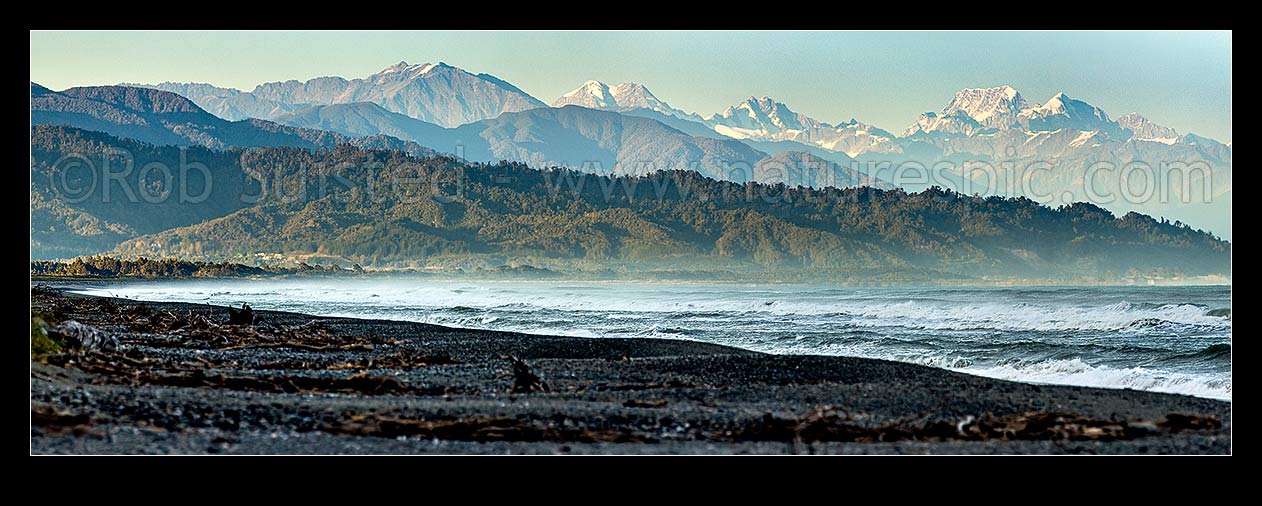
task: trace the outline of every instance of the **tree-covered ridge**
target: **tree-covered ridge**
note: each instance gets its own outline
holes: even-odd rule
[[[128,241],[118,248],[119,253],[244,258],[260,252],[295,257],[329,257],[372,265],[425,265],[478,255],[602,264],[722,266],[726,268],[768,269],[875,270],[918,268],[972,275],[995,274],[1037,276],[1158,270],[1191,274],[1228,272],[1229,244],[1188,227],[1133,213],[1117,218],[1096,206],[1081,203],[1052,210],[1025,198],[971,197],[936,188],[916,194],[867,188],[821,189],[716,181],[690,171],[670,171],[641,176],[599,176],[565,169],[535,170],[518,163],[465,164],[448,157],[412,158],[398,152],[366,151],[344,145],[326,152],[275,147],[242,152],[243,167],[271,167],[271,185],[302,191],[302,199],[270,199],[213,220]],[[389,185],[390,181],[424,174],[409,186]]]
[[[107,251],[124,239],[197,223],[233,212],[247,205],[240,197],[250,191],[250,183],[238,167],[239,153],[196,147],[155,146],[130,139],[121,139],[102,133],[57,126],[36,125],[31,130],[31,240],[32,258],[62,258]],[[142,170],[147,164],[165,165],[165,170]],[[106,173],[117,175],[118,179],[109,180]]]
[[[1229,274],[1230,244],[1186,226],[1133,213],[1118,218],[1092,204],[1078,204],[1052,209],[1025,198],[973,197],[935,188],[917,194],[866,187],[839,189],[718,181],[684,169],[633,176],[598,175],[566,169],[537,170],[516,162],[466,163],[449,156],[414,157],[397,150],[368,150],[342,143],[331,149],[271,147],[219,151],[193,147],[159,147],[65,127],[35,127],[32,132],[32,251],[36,258],[67,257],[111,250],[124,257],[171,257],[248,263],[314,261],[384,267],[480,268],[525,264],[556,269],[667,269],[709,271],[813,271],[824,273],[936,272],[940,275],[1045,277],[1144,274]],[[62,169],[57,162],[66,152],[94,158],[115,156],[129,152],[138,167],[153,161],[203,163],[214,182],[207,198],[197,203],[91,198],[71,202],[55,191]],[[196,193],[203,189],[196,176],[170,183]],[[137,187],[168,182],[143,180],[134,171],[127,181]]]
[[[339,266],[314,266],[303,263],[292,266],[251,266],[238,263],[193,261],[173,259],[150,259],[142,257],[134,259],[122,259],[106,256],[78,257],[70,261],[32,261],[30,267],[32,277],[115,278],[151,278],[155,279],[217,277],[251,277],[285,275],[332,273],[344,272]],[[351,271],[362,271],[357,265]]]

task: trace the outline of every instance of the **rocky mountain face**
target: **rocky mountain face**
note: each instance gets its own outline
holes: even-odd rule
[[[898,136],[855,119],[835,124],[819,121],[769,97],[750,97],[707,118],[677,109],[639,83],[606,84],[592,79],[555,100],[551,109],[513,85],[486,74],[474,74],[442,63],[414,65],[403,62],[363,78],[324,77],[262,84],[249,92],[195,83],[161,83],[153,88],[188,97],[180,106],[169,98],[155,98],[170,109],[148,110],[138,95],[132,99],[98,96],[78,89],[57,93],[32,84],[32,114],[37,123],[69,124],[161,144],[194,144],[213,147],[267,145],[324,146],[366,135],[402,139],[414,153],[423,147],[443,152],[462,152],[469,160],[509,160],[583,168],[606,173],[632,173],[645,167],[692,167],[713,177],[732,177],[723,165],[753,164],[782,153],[804,153],[834,163],[947,163],[958,179],[980,164],[1001,167],[991,179],[1015,184],[984,183],[981,194],[1025,195],[1018,182],[1027,177],[1010,170],[1043,161],[1051,168],[1029,177],[1059,204],[1083,199],[1087,169],[1097,161],[1119,165],[1140,160],[1158,167],[1164,162],[1205,163],[1209,177],[1196,171],[1192,185],[1212,198],[1230,198],[1231,145],[1156,124],[1133,112],[1113,120],[1103,109],[1061,92],[1042,103],[1032,103],[1012,86],[962,89],[954,94],[940,110],[922,114]],[[1156,202],[1137,204],[1115,201],[1110,209],[1119,212],[1134,209],[1179,219],[1187,206]],[[191,111],[189,105],[225,119],[270,118],[297,130],[287,130],[260,120],[217,122]],[[1210,216],[1192,222],[1221,231],[1230,229]],[[865,169],[862,177],[889,178]],[[1178,195],[1192,192],[1175,180]],[[1104,187],[1120,189],[1116,176]],[[1179,179],[1180,175],[1167,172],[1156,176]]]
[[[260,84],[249,92],[222,88],[200,83],[164,83],[156,85],[142,85],[182,94],[213,113],[229,120],[248,118],[270,119],[314,105],[328,105],[367,102],[375,103],[390,111],[425,121],[449,127],[495,117],[505,112],[513,112],[542,107],[547,105],[512,85],[489,74],[474,74],[444,63],[411,64],[401,62],[364,78],[320,77],[303,81],[293,80]]]
[[[700,116],[682,111],[671,106],[654,95],[645,85],[638,83],[621,83],[612,86],[595,80],[589,80],[579,87],[561,96],[552,103],[552,107],[563,107],[567,105],[575,105],[592,109],[619,112],[645,110],[690,121],[701,121]]]
[[[981,133],[1007,129],[1018,125],[1020,113],[1031,108],[1020,93],[1010,86],[1002,86],[990,88],[967,88],[956,93],[946,106],[937,112],[928,112],[921,115],[912,126],[903,132],[902,137],[909,137],[918,134],[929,134],[934,133],[969,136]]]
[[[872,152],[855,155],[866,161],[947,163],[959,183],[984,194],[1043,196],[1042,202],[1055,205],[1088,200],[1117,212],[1137,211],[1177,219],[1221,233],[1230,232],[1229,213],[1231,192],[1231,146],[1191,134],[1180,135],[1174,129],[1150,122],[1135,112],[1113,120],[1100,108],[1060,92],[1041,104],[1030,104],[1011,86],[1002,87],[960,90],[940,111],[922,114],[898,139],[905,152],[901,157]],[[1121,168],[1137,161],[1152,169],[1146,172],[1154,189],[1152,198],[1125,198]],[[1220,211],[1205,212],[1207,199]]]
[[[32,125],[59,125],[100,132],[160,146],[198,146],[221,150],[235,148],[271,146],[308,148],[330,148],[342,143],[368,148],[395,149],[416,155],[433,152],[413,142],[373,132],[364,137],[339,133],[329,129],[296,127],[258,119],[227,121],[200,108],[190,100],[174,93],[157,89],[121,86],[82,87],[56,92],[32,83],[31,114]]]
[[[757,141],[789,141],[818,147],[852,156],[864,153],[896,153],[901,151],[897,138],[888,132],[853,119],[848,122],[837,125],[832,125],[793,111],[786,105],[764,96],[760,98],[750,97],[740,103],[705,119],[705,123],[719,133],[733,138]]]
[[[1085,257],[1110,270],[1191,264],[1212,255],[1215,270],[1229,263],[1230,246],[1206,234],[1141,215],[1115,215],[1088,203],[1052,210],[1024,200],[990,199],[932,189],[922,194],[826,189],[820,193],[846,195],[845,206],[822,203],[797,186],[894,188],[882,176],[851,167],[855,161],[948,161],[954,176],[967,181],[975,164],[991,164],[995,188],[1028,181],[1035,191],[1060,197],[1087,184],[1117,194],[1117,175],[1091,176],[1091,163],[1146,161],[1202,162],[1210,169],[1174,192],[1208,191],[1215,203],[1190,206],[1154,201],[1103,205],[1111,210],[1130,206],[1169,218],[1202,214],[1197,220],[1230,219],[1231,145],[1156,124],[1134,113],[1113,120],[1100,108],[1059,93],[1043,104],[1030,104],[1010,87],[962,90],[940,111],[924,114],[901,137],[854,119],[834,125],[819,121],[770,98],[750,98],[706,119],[674,108],[641,85],[588,82],[548,107],[503,80],[442,65],[399,64],[365,78],[349,80],[337,77],[264,84],[249,92],[198,84],[163,83],[153,87],[105,86],[53,91],[31,82],[32,152],[32,252],[47,258],[94,252],[230,257],[253,252],[324,254],[405,262],[434,255],[527,254],[550,258],[648,259],[670,254],[739,259],[769,266],[951,269],[971,261],[980,273],[997,266],[1018,273],[1032,268],[1075,269]],[[66,152],[110,156],[118,150],[172,163],[189,154],[206,161],[217,180],[211,206],[187,207],[168,201],[138,207],[124,200],[69,202],[50,183]],[[453,198],[376,203],[351,188],[343,195],[317,195],[299,202],[250,205],[239,196],[255,191],[246,175],[260,167],[274,167],[294,187],[332,166],[350,162],[349,181],[366,181],[381,175],[362,161],[398,168],[399,161],[449,168],[459,165],[471,174],[470,193]],[[716,197],[762,187],[795,197],[775,202],[742,200],[717,210],[708,198],[663,201],[630,187],[640,181],[678,185],[678,177]],[[548,189],[558,174],[602,174],[568,201],[557,201]],[[139,188],[172,184],[135,173],[128,182]],[[1034,248],[1039,259],[1060,259],[1041,267],[1012,252]],[[1046,161],[1052,168],[1030,177],[1019,168]],[[409,158],[436,152],[458,153],[473,165],[448,157]],[[1162,262],[1141,263],[1155,248],[1167,248]],[[612,199],[600,185],[612,185],[630,193]]]
[[[573,105],[511,113],[454,128],[445,128],[388,111],[372,102],[313,107],[277,118],[278,122],[298,127],[330,130],[350,136],[381,134],[399,137],[442,152],[459,153],[467,160],[487,162],[510,160],[524,162],[537,167],[557,166],[574,168],[600,174],[645,174],[658,170],[693,170],[716,179],[735,181],[763,181],[759,163],[774,156],[738,140],[690,135],[654,119],[587,108]],[[846,168],[819,168],[816,172],[833,171],[832,181],[841,187],[873,183],[866,176]],[[789,184],[814,186],[827,179],[819,174],[795,170],[789,177],[775,180]],[[838,164],[814,156],[820,163]]]
[[[203,83],[186,83],[164,82],[156,84],[123,83],[119,86],[143,87],[172,92],[187,98],[209,113],[230,121],[237,121],[250,118],[267,119],[298,110],[302,106],[260,98],[254,94],[231,88],[225,88]]]
[[[1021,112],[1029,109],[1029,105],[1017,90],[1008,85],[994,88],[970,88],[959,91],[941,112],[943,116],[951,116],[958,112],[971,119],[985,129],[1005,129],[1016,125]]]
[[[188,99],[177,94],[156,89],[119,86],[81,87],[55,92],[40,87],[39,94],[35,95],[37,85],[32,84],[31,117],[32,124],[67,125],[134,139],[157,145],[196,145],[219,149],[232,147],[273,146],[313,147],[330,146],[348,139],[344,136],[329,132],[294,128],[260,120],[227,121],[205,111]]]
[[[251,93],[261,98],[292,104],[327,105],[360,102],[373,102],[393,112],[443,126],[452,127],[476,121],[497,117],[504,113],[546,107],[545,104],[512,85],[489,74],[474,74],[441,62],[436,64],[411,64],[401,62],[365,78],[349,80],[338,77],[323,77],[302,82],[293,80],[259,85]]]
[[[1105,134],[1116,140],[1123,141],[1129,138],[1129,134],[1115,122],[1111,121],[1106,113],[1101,109],[1079,100],[1073,99],[1062,92],[1055,95],[1042,105],[1023,110],[1018,116],[1018,122],[1027,130],[1033,132],[1049,132],[1065,129],[1082,132],[1097,131]]]
[[[1130,131],[1133,138],[1137,140],[1144,140],[1168,144],[1172,144],[1177,141],[1179,136],[1177,132],[1172,128],[1153,123],[1137,113],[1133,112],[1122,116],[1117,119],[1119,126],[1123,129]]]

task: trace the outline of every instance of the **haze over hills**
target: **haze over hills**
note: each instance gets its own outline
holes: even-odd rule
[[[177,94],[155,89],[118,86],[82,87],[55,92],[31,82],[31,125],[67,125],[133,139],[156,145],[199,146],[216,149],[236,147],[283,146],[309,148],[328,148],[344,142],[367,148],[397,149],[414,154],[423,154],[430,151],[414,143],[379,135],[353,137],[326,130],[297,128],[257,119],[228,121],[206,112],[189,100]]]
[[[1119,142],[1127,141],[1135,125],[1129,120],[1113,122],[1103,110],[1060,92],[1043,104],[1032,104],[1012,86],[959,90],[940,111],[925,113],[899,135],[854,119],[833,126],[797,112],[769,97],[751,97],[707,118],[675,108],[639,83],[606,84],[591,79],[552,102],[555,107],[570,105],[647,117],[694,136],[712,136],[757,141],[790,141],[819,147],[853,157],[874,153],[900,154],[909,143],[923,142],[925,138],[973,137],[1015,130],[1032,134],[1062,130],[1096,132]],[[487,74],[473,74],[445,64],[410,65],[402,62],[365,78],[349,80],[336,77],[259,84],[251,93],[199,83],[164,83],[150,86],[185,95],[205,109],[229,120],[249,116],[267,119],[295,113],[308,106],[373,102],[392,112],[450,128],[498,116],[504,112],[517,112],[546,105],[510,84]],[[1220,152],[1215,157],[1229,166],[1229,146],[1202,141],[1208,150]],[[991,155],[983,149],[972,154],[983,156]]]
[[[53,92],[32,82],[31,118],[32,124],[65,124],[131,138],[158,145],[199,145],[213,148],[261,146],[293,146],[313,148],[347,141],[344,136],[322,131],[305,130],[254,119],[231,122],[208,113],[186,98],[174,93],[151,89],[116,86],[82,87]]]
[[[601,174],[644,174],[658,170],[689,169],[716,179],[738,181],[777,181],[793,184],[811,185],[830,184],[840,187],[868,184],[890,186],[854,170],[815,156],[775,157],[736,140],[691,136],[653,119],[573,106],[537,109],[514,113],[453,128],[444,128],[391,112],[370,102],[312,107],[276,118],[278,122],[311,129],[325,129],[349,135],[385,134],[413,141],[440,151],[455,152],[458,145],[464,159],[486,162],[505,160],[521,161],[537,167],[564,166]],[[778,176],[771,167],[785,166]]]
[[[1180,136],[1174,129],[1155,124],[1134,112],[1112,121],[1104,110],[1059,92],[1043,104],[1031,104],[1011,86],[960,90],[940,111],[922,114],[902,135],[899,142],[910,155],[892,158],[893,162],[914,161],[922,163],[950,162],[950,172],[960,183],[984,194],[1045,196],[1039,200],[1053,205],[1078,201],[1094,201],[1115,212],[1138,211],[1184,221],[1230,238],[1231,146],[1190,134]],[[1136,161],[1143,170],[1132,173],[1137,182],[1125,188],[1121,169]],[[889,156],[865,155],[860,159],[891,161]],[[1153,190],[1143,199],[1145,185]]]
[[[621,90],[648,90],[634,82],[611,86],[591,80],[554,103],[568,103],[650,117],[695,136],[716,135],[738,139],[766,153],[805,152],[844,165],[856,158],[865,164],[949,163],[945,178],[926,183],[893,181],[915,190],[933,184],[951,184],[983,194],[1021,195],[1021,181],[1028,179],[1038,194],[1050,196],[1046,202],[1056,204],[1087,200],[1092,193],[1115,196],[1103,205],[1118,212],[1139,210],[1188,221],[1230,236],[1230,227],[1222,218],[1230,208],[1231,146],[1193,135],[1180,135],[1172,129],[1151,123],[1134,113],[1114,121],[1101,109],[1060,92],[1041,104],[1033,104],[1012,86],[963,89],[939,111],[924,114],[899,136],[853,119],[834,126],[794,111],[786,105],[768,97],[750,97],[725,111],[703,118],[676,109],[655,96],[641,101],[640,94]],[[1119,166],[1139,160],[1154,166],[1154,176],[1178,188],[1168,191],[1168,199],[1132,202],[1117,197],[1121,187],[1117,177],[1095,179],[1085,176],[1095,162],[1108,162]],[[1191,169],[1186,177],[1161,166],[1170,161],[1206,165]],[[970,175],[981,163],[998,167],[979,179]],[[891,172],[873,172],[862,165],[855,168],[880,178],[893,179]],[[1050,163],[1051,171],[1027,170],[1037,161]],[[1209,206],[1197,200],[1211,199]],[[1147,145],[1158,141],[1165,147]]]
[[[251,188],[238,165],[239,153],[196,146],[156,146],[133,139],[123,139],[104,133],[63,126],[36,125],[31,128],[31,253],[33,259],[77,256],[111,250],[123,240],[136,236],[193,224],[227,214],[246,205],[241,196],[257,193],[257,185]],[[105,185],[95,184],[99,175],[78,166],[58,166],[58,162],[69,153],[91,164],[101,164],[105,159],[117,164],[122,180],[116,183],[108,200]],[[148,171],[142,183],[140,170],[123,170],[129,159],[137,167],[156,162],[166,164],[173,179],[165,180],[161,171]],[[203,197],[195,206],[178,198],[140,199],[141,190],[148,196],[164,194]],[[65,188],[88,189],[93,196],[74,194],[68,199]],[[177,170],[183,163],[201,163],[206,170]],[[130,196],[121,187],[130,189]]]
[[[689,170],[658,172],[645,176],[597,176],[569,170],[537,170],[519,163],[467,164],[448,156],[411,157],[395,150],[364,150],[347,145],[321,150],[279,147],[222,150],[153,146],[69,127],[40,125],[32,130],[32,253],[38,258],[108,251],[115,255],[253,261],[262,258],[372,265],[455,268],[492,267],[514,262],[540,266],[603,269],[690,269],[774,275],[778,272],[813,272],[813,279],[940,279],[953,276],[1126,276],[1137,272],[1190,275],[1227,273],[1230,245],[1198,231],[1133,214],[1119,218],[1085,203],[1055,211],[1025,199],[977,198],[936,190],[916,194],[872,189],[808,189],[717,181]],[[144,159],[172,160],[190,156],[207,166],[217,181],[207,199],[194,206],[174,201],[102,201],[98,187],[85,200],[63,200],[52,185],[57,159],[68,151],[94,158],[126,151]],[[374,190],[376,182],[411,173],[418,166],[427,177],[420,185],[397,191]],[[160,183],[154,176],[132,172],[125,181],[137,186]],[[172,184],[202,191],[205,185],[180,173]],[[308,188],[303,192],[259,193],[263,177],[272,188]]]
[[[451,127],[498,116],[503,113],[545,107],[544,103],[506,82],[488,74],[474,74],[441,62],[436,64],[411,64],[400,62],[364,78],[320,77],[303,81],[292,80],[259,84],[254,90],[247,92],[197,84],[164,83],[150,86],[169,91],[196,94],[189,97],[207,109],[228,119],[251,117],[270,119],[282,114],[295,112],[306,106],[369,102],[375,103],[391,111],[443,126]]]
[[[595,124],[618,129],[626,120],[572,111],[559,116],[521,89],[487,74],[475,74],[443,64],[410,65],[402,62],[362,79],[327,77],[260,84],[248,92],[195,83],[165,83],[153,86],[186,95],[205,109],[230,119],[254,114],[288,125],[336,132],[344,136],[385,134],[443,152],[454,152],[457,144],[469,160],[509,159],[535,164],[556,164],[615,173],[629,173],[632,166],[698,167],[701,173],[717,177],[716,160],[731,155],[729,162],[749,164],[783,153],[807,153],[820,160],[843,165],[854,175],[841,181],[882,180],[916,191],[933,184],[949,185],[967,193],[1038,196],[1040,202],[1055,204],[1092,200],[1119,214],[1133,210],[1182,220],[1230,237],[1231,145],[1152,123],[1136,112],[1116,118],[1083,100],[1060,92],[1042,103],[1031,102],[1012,86],[961,89],[938,111],[924,113],[898,135],[855,119],[832,124],[807,116],[770,97],[751,97],[707,117],[675,108],[640,83],[610,84],[590,80],[553,101],[553,106],[573,106],[651,120],[667,128],[631,129],[637,134],[612,144],[610,134]],[[1122,186],[1116,167],[1140,161],[1154,167],[1150,176],[1163,183],[1164,199],[1117,199]],[[943,178],[898,180],[889,171],[906,162],[934,166],[944,164]],[[1091,173],[1099,161],[1115,165],[1113,174]],[[1166,167],[1168,161],[1195,166],[1190,170]],[[759,157],[729,141],[734,139],[763,155]],[[145,139],[162,143],[171,139],[155,134]],[[1046,161],[1051,170],[1031,170]],[[94,128],[85,118],[75,126]],[[395,116],[366,107],[368,102]],[[1114,195],[1112,199],[1096,199],[1091,195]],[[981,178],[975,173],[979,167],[987,169]],[[112,132],[127,135],[118,126]]]
[[[178,94],[189,99],[208,112],[227,120],[234,121],[252,118],[269,119],[279,115],[296,111],[303,106],[261,98],[254,94],[231,88],[224,88],[205,83],[188,83],[164,82],[158,84],[120,83],[119,86],[143,87],[157,89]]]
[[[759,142],[785,143],[775,153],[783,151],[812,151],[810,147],[819,147],[830,151],[849,155],[871,152],[899,152],[900,148],[894,136],[883,130],[854,120],[834,126],[792,111],[787,106],[768,97],[750,97],[739,104],[706,118],[674,108],[651,93],[644,85],[637,83],[623,83],[612,86],[590,79],[578,88],[555,100],[552,106],[576,105],[588,108],[641,116],[651,118],[694,136],[729,138]]]
[[[33,124],[61,124],[110,133],[160,145],[199,145],[214,148],[269,146],[328,148],[343,142],[366,148],[393,148],[419,155],[428,149],[458,154],[469,160],[488,162],[502,160],[522,161],[538,167],[565,166],[602,174],[642,174],[658,170],[689,169],[717,179],[741,182],[754,180],[781,182],[792,185],[834,185],[840,187],[868,184],[892,187],[843,164],[850,158],[810,156],[776,156],[806,145],[786,145],[769,154],[726,136],[694,137],[651,118],[572,106],[526,110],[449,129],[391,111],[371,102],[311,106],[276,117],[275,122],[253,119],[229,122],[205,112],[186,98],[157,89],[114,86],[52,92],[32,83]]]

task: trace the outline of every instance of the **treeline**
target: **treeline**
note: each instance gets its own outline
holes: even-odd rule
[[[232,161],[210,156],[210,172],[227,176],[233,186],[222,194],[217,183],[207,202],[182,204],[180,216],[195,222],[151,233],[152,223],[169,210],[163,206],[68,203],[75,211],[104,218],[124,237],[111,253],[124,257],[166,257],[245,262],[260,253],[291,258],[325,258],[340,263],[384,267],[462,266],[467,260],[494,266],[513,261],[554,269],[675,269],[736,272],[804,270],[845,276],[867,272],[937,272],[943,275],[1040,277],[1114,275],[1132,272],[1161,275],[1229,274],[1230,244],[1204,232],[1137,213],[1120,216],[1085,202],[1053,209],[1026,198],[975,197],[936,187],[917,193],[869,188],[813,188],[719,181],[688,170],[660,171],[645,175],[613,176],[563,169],[538,170],[519,163],[466,163],[449,156],[413,157],[396,150],[367,150],[344,144],[332,149],[254,148],[229,152]],[[131,142],[72,130],[38,132],[38,151],[51,159],[61,143],[82,148],[84,136],[105,145]],[[236,191],[260,196],[246,204]],[[91,223],[80,216],[73,223]]]
[[[336,265],[323,266],[300,263],[294,266],[251,266],[238,263],[191,261],[171,259],[160,259],[152,260],[147,258],[123,259],[107,256],[94,256],[83,258],[76,258],[70,261],[31,261],[31,277],[115,278],[199,278],[222,277],[251,277],[308,274],[320,274],[363,271],[358,264],[350,269],[344,269]]]
[[[31,200],[31,256],[36,259],[66,258],[108,251],[127,238],[194,224],[223,216],[246,206],[241,197],[257,191],[258,184],[247,179],[238,165],[239,154],[200,147],[156,146],[129,139],[120,139],[101,133],[60,126],[35,125],[31,130],[30,196]]]

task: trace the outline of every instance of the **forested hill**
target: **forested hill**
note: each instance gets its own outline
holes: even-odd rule
[[[518,163],[468,164],[446,156],[414,158],[398,151],[367,150],[344,144],[321,150],[273,147],[213,151],[190,148],[182,154],[208,166],[216,187],[201,203],[104,202],[99,194],[71,202],[53,188],[64,169],[54,166],[62,153],[75,152],[91,158],[112,147],[132,150],[138,168],[152,159],[179,160],[181,148],[155,147],[64,127],[38,127],[32,130],[32,250],[35,257],[94,253],[110,242],[115,255],[217,260],[322,260],[369,266],[468,267],[514,263],[574,269],[663,269],[768,272],[811,271],[848,276],[908,271],[970,276],[1067,277],[1143,274],[1229,274],[1230,244],[1200,231],[1133,213],[1118,217],[1088,203],[1052,209],[1023,198],[971,197],[937,189],[914,194],[869,188],[815,189],[715,181],[690,171],[657,172],[646,176],[600,176],[569,170],[536,170]],[[183,185],[178,172],[169,184]]]

